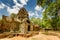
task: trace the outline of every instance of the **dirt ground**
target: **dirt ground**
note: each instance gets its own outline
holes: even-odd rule
[[[1,40],[60,40],[60,37],[52,35],[48,35],[42,34],[40,31],[39,34],[28,38],[23,37],[19,36],[16,36],[12,38],[8,38],[0,39]]]

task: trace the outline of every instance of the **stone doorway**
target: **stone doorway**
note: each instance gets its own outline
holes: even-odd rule
[[[28,25],[28,31],[30,31],[30,25]]]

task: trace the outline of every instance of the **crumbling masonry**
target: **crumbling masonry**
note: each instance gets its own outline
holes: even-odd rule
[[[11,20],[13,19],[7,16],[4,16],[1,18],[5,20],[9,22],[6,22],[9,24],[6,26],[9,30],[10,27],[10,30],[14,30],[18,29],[19,32],[23,34],[27,33],[31,31],[34,31],[36,27],[37,30],[39,30],[39,26],[37,24],[37,26],[32,24],[29,19],[29,17],[28,13],[25,8],[21,8],[18,13],[14,19],[15,20]],[[6,25],[6,24],[5,23],[5,25]],[[2,25],[1,24],[1,26],[2,26]],[[4,26],[3,25],[3,27],[4,27]],[[6,28],[5,29],[6,31]],[[0,28],[0,30],[1,30],[1,29]]]

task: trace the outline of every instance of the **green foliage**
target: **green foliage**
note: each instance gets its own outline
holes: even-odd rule
[[[14,19],[17,15],[13,13],[9,16],[14,20]]]
[[[52,1],[53,0],[37,0],[37,5],[41,5],[43,7],[47,5],[48,7]]]
[[[33,17],[29,20],[34,24],[39,24],[37,25],[41,26],[41,20],[42,19]]]
[[[16,17],[16,14],[12,13],[10,16],[12,17]]]
[[[42,24],[43,26],[42,27],[49,29],[53,28],[51,26],[51,19],[45,14],[43,14]]]
[[[60,10],[60,0],[37,0],[37,5],[41,6],[41,7],[45,8],[45,11],[43,13],[42,25],[46,28],[51,28],[56,29],[60,28],[60,24],[59,26],[60,22],[60,19],[58,15],[59,15],[58,11]]]

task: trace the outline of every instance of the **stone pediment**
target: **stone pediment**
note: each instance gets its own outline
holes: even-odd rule
[[[21,8],[18,13],[17,15],[21,17],[21,18],[28,17],[28,13],[25,8]]]

